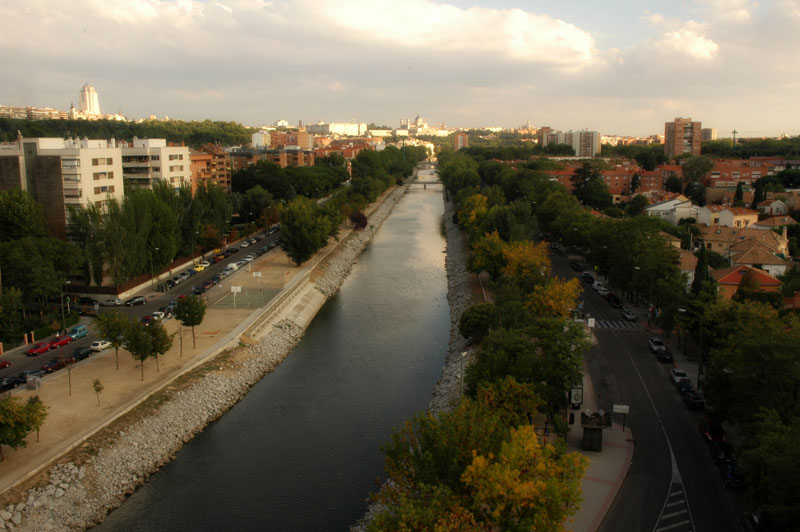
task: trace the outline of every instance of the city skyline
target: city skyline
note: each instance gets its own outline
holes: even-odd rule
[[[688,0],[669,5],[625,0],[609,5],[548,5],[523,1],[439,3],[425,0],[396,4],[382,0],[340,3],[299,1],[283,3],[248,0],[110,1],[80,0],[67,4],[35,0],[2,8],[0,46],[6,58],[6,82],[0,85],[0,105],[70,108],[83,84],[92,84],[101,96],[104,111],[139,118],[151,115],[189,120],[231,120],[254,126],[284,118],[291,124],[352,120],[396,127],[401,119],[421,115],[432,125],[444,123],[449,127],[518,126],[527,122],[566,130],[593,129],[605,134],[636,135],[663,134],[663,124],[677,117],[691,117],[727,137],[734,128],[741,137],[797,135],[798,105],[793,97],[800,78],[788,65],[794,64],[800,42],[792,27],[800,20],[800,0],[755,3],[747,0]]]

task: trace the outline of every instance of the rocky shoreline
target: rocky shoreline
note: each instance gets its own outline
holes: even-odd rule
[[[188,384],[168,386],[157,394],[160,404],[147,414],[138,413],[139,417],[111,435],[107,428],[102,439],[92,438],[80,447],[80,460],[71,453],[64,461],[53,466],[44,474],[48,481],[42,481],[22,495],[19,503],[7,505],[0,510],[0,530],[27,531],[35,532],[84,530],[100,522],[153,473],[172,459],[185,443],[240,401],[263,376],[275,369],[301,339],[304,329],[287,318],[279,322],[253,345],[224,353],[202,366]],[[336,293],[351,270],[354,262],[405,192],[406,187],[397,187],[369,214],[369,226],[361,231],[354,231],[318,266],[314,276],[315,287],[328,298]]]

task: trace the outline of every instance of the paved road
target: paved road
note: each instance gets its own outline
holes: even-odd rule
[[[146,304],[133,307],[100,307],[100,311],[115,308],[131,316],[138,318],[148,315],[168,304],[170,300],[175,299],[182,295],[187,295],[191,293],[194,286],[199,285],[217,273],[221,272],[227,264],[239,260],[248,254],[278,238],[280,231],[274,234],[260,239],[255,245],[240,249],[240,251],[200,272],[189,278],[165,293],[161,294],[156,298],[151,298]],[[37,356],[25,356],[25,349],[16,349],[3,355],[2,359],[10,361],[11,367],[0,370],[0,378],[15,376],[24,370],[33,369],[38,369],[47,361],[57,357],[68,356],[78,347],[87,347],[97,338],[90,326],[90,331],[88,335],[67,345]],[[149,287],[142,291],[143,292],[149,291]],[[53,340],[52,336],[46,340]],[[97,298],[102,300],[103,296]]]
[[[697,429],[700,414],[688,411],[668,378],[668,372],[672,365],[659,363],[647,348],[646,316],[626,326],[618,309],[613,309],[584,282],[584,311],[597,319],[598,326],[594,330],[598,343],[587,355],[587,364],[598,398],[599,407],[611,412],[613,404],[629,404],[631,412],[625,421],[635,434],[635,447],[633,461],[625,482],[600,529],[604,532],[627,530],[662,532],[714,531],[734,532],[741,529],[732,495],[723,484]],[[555,252],[552,256],[555,273],[563,277],[575,276],[563,252]]]

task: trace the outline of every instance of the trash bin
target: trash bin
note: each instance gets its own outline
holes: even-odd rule
[[[26,380],[26,389],[31,390],[35,390],[41,388],[41,377],[33,376],[28,376]]]

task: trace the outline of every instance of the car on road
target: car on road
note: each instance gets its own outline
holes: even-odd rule
[[[679,393],[683,395],[690,392],[694,392],[694,386],[689,378],[684,378],[677,383],[676,387]]]
[[[40,369],[29,369],[21,372],[16,375],[14,379],[17,384],[25,384],[28,377],[42,377],[45,373]]]
[[[205,266],[201,263],[194,265],[193,270],[196,272],[200,272],[205,270],[206,266]]]
[[[93,350],[89,347],[76,347],[72,352],[71,357],[78,361],[88,358],[91,354]]]
[[[52,373],[67,366],[68,364],[76,362],[73,358],[69,357],[59,357],[50,360],[44,363],[41,368],[45,373]]]
[[[597,291],[601,288],[605,288],[605,286],[603,282],[599,280],[595,280],[592,284],[592,288],[596,291]]]
[[[717,441],[709,443],[709,453],[717,466],[726,462],[733,463],[737,461],[733,447],[728,441]]]
[[[608,296],[609,292],[608,288],[602,286],[598,288],[597,289],[597,293],[602,297]]]
[[[141,323],[145,326],[149,326],[150,323],[153,319],[152,315],[144,315],[140,320]]]
[[[682,379],[688,379],[688,374],[684,371],[678,368],[672,368],[670,371],[670,378],[672,382],[676,387]]]
[[[558,244],[554,242],[549,245],[549,248],[552,250],[559,250],[559,246]]]
[[[241,248],[245,248],[249,247],[250,243],[251,242],[244,240],[246,241],[242,241],[240,245]]]
[[[623,307],[623,303],[621,299],[615,294],[611,293],[610,292],[606,298],[612,308],[621,308]]]
[[[124,303],[123,302],[120,298],[115,297],[109,298],[108,298],[101,302],[102,307],[103,306],[120,306]]]
[[[178,300],[176,299],[172,299],[167,306],[170,310],[170,311],[174,312],[175,307],[178,305]]]
[[[39,342],[27,350],[26,353],[27,356],[37,356],[44,353],[48,352],[51,348],[50,342]]]
[[[706,443],[709,443],[725,441],[727,437],[723,427],[717,418],[709,414],[705,414],[699,419],[698,428]]]
[[[88,326],[81,324],[75,326],[71,328],[67,331],[67,335],[68,335],[74,340],[84,337],[88,335]]]
[[[125,303],[126,306],[131,306],[142,305],[146,304],[147,300],[144,296],[137,296],[127,300]]]
[[[66,335],[60,335],[50,342],[51,349],[56,349],[63,346],[69,344],[73,340],[71,336],[64,334]]]
[[[705,404],[704,398],[701,392],[697,391],[691,391],[683,394],[683,399],[684,403],[688,409],[693,410],[701,410],[704,408]]]
[[[623,318],[628,321],[636,321],[637,319],[635,314],[631,308],[627,307],[623,307],[622,312]]]
[[[569,264],[570,268],[574,270],[574,271],[581,272],[584,270],[585,266],[582,262],[576,261],[571,261]]]
[[[593,284],[595,280],[591,273],[584,271],[581,275],[581,279],[585,282],[589,284]]]
[[[5,377],[0,380],[0,392],[8,391],[14,388],[19,384],[16,379],[17,378],[11,377]]]
[[[668,349],[664,349],[663,351],[656,353],[656,358],[659,362],[666,363],[672,363],[674,360],[672,353]]]
[[[107,340],[96,340],[90,344],[90,349],[96,352],[100,352],[110,347],[112,343]]]
[[[156,310],[158,311],[154,311],[152,315],[152,319],[157,320],[163,320],[165,317],[165,313],[160,310]]]
[[[205,260],[204,260],[200,262],[199,265],[205,267],[203,268],[207,268],[211,266],[211,264],[209,261]]]
[[[736,462],[724,462],[719,467],[724,483],[727,487],[740,489],[748,487],[747,486],[745,479],[741,472],[740,468]]]
[[[663,351],[667,348],[666,347],[663,341],[660,337],[654,337],[656,336],[648,338],[648,346],[651,352],[656,353]]]
[[[7,360],[0,360],[0,369],[4,369],[9,367],[11,366],[11,362]]]

